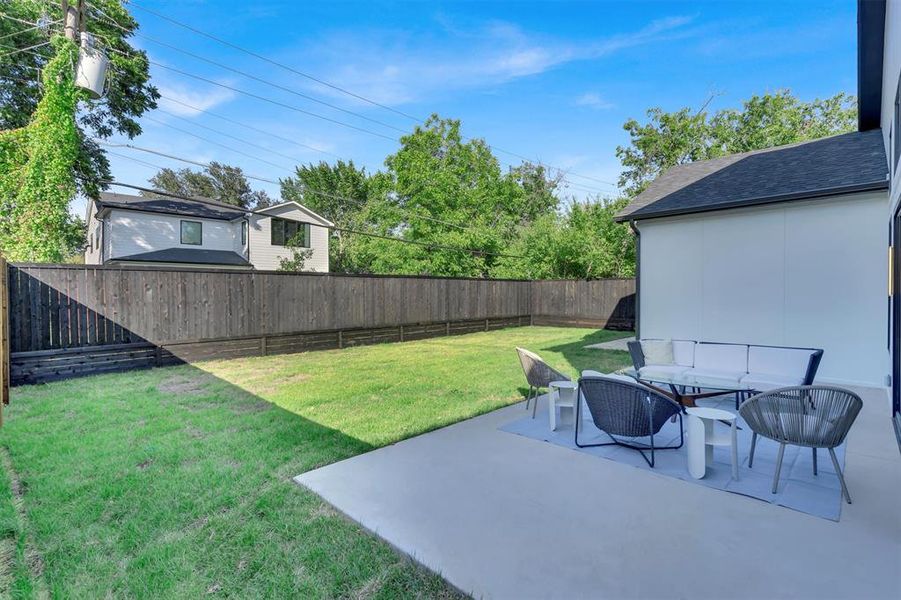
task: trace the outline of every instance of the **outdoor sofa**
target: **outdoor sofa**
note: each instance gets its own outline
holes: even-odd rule
[[[728,385],[736,384],[758,392],[764,392],[789,386],[812,385],[823,354],[823,349],[708,342],[689,340],[661,340],[645,339],[628,343],[634,367],[641,379],[657,379],[669,380],[676,378],[689,383],[696,380],[700,383],[713,381]]]

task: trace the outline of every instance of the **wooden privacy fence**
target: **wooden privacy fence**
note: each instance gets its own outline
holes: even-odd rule
[[[261,271],[235,272],[207,269],[179,269],[11,264],[6,278],[9,289],[9,331],[11,346],[11,383],[34,383],[88,374],[219,358],[285,353],[476,332],[541,322],[630,328],[634,323],[634,281],[618,280],[548,282],[267,272]]]

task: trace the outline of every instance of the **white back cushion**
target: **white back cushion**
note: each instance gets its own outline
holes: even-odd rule
[[[806,373],[809,361],[813,351],[801,349],[779,348],[756,346],[750,346],[748,356],[748,369],[749,373],[782,375],[803,380]]]
[[[673,350],[673,344],[671,340],[642,340],[641,343],[642,354],[644,354],[645,364],[656,365],[671,365],[674,363]]]
[[[747,372],[748,360],[748,347],[744,345],[707,343],[697,343],[695,350],[695,362],[694,367],[713,370]]]
[[[672,340],[674,364],[681,366],[690,367],[694,367],[696,341],[688,340]]]

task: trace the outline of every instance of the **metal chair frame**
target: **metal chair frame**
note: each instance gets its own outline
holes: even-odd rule
[[[575,414],[576,424],[574,438],[575,445],[580,448],[599,447],[615,445],[637,450],[652,469],[655,465],[655,454],[656,450],[680,449],[684,444],[683,409],[677,402],[653,390],[639,384],[605,377],[584,377],[579,379]],[[592,410],[592,404],[599,399],[584,396],[584,389],[595,386],[598,381],[609,388],[607,394],[620,393],[618,406],[612,404],[609,417],[614,420],[609,423],[602,422],[609,415],[601,415]],[[581,408],[583,396],[596,427],[605,433],[613,441],[590,444],[579,443],[579,434],[581,418]],[[674,416],[678,416],[679,421],[680,439],[678,446],[655,446],[654,435],[659,432],[663,425]],[[616,436],[641,437],[650,437],[650,444],[641,444],[619,440]],[[635,420],[637,408],[641,412],[646,412],[648,422],[642,423]],[[624,402],[633,402],[631,415],[622,410]],[[662,411],[657,411],[657,403],[664,407]],[[650,459],[644,452],[650,451]]]
[[[840,482],[843,496],[849,505],[852,501],[841,469],[834,448],[842,444],[862,407],[863,401],[857,394],[839,387],[810,385],[781,388],[753,396],[740,405],[739,413],[753,431],[748,467],[752,468],[758,435],[780,443],[773,482],[772,493],[777,493],[786,444],[812,448],[813,474],[818,475],[817,448],[827,449]]]

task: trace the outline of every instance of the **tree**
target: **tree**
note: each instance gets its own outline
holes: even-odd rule
[[[161,170],[149,180],[153,187],[161,191],[179,195],[213,199],[244,208],[261,208],[271,205],[271,201],[265,191],[253,191],[241,168],[213,162],[201,171],[195,171],[187,168],[178,170],[166,168]],[[142,192],[142,195],[154,197],[162,195],[151,192]]]
[[[512,256],[501,259],[490,274],[494,277],[537,279],[590,279],[610,277],[632,277],[635,272],[635,249],[634,236],[627,225],[613,219],[629,200],[622,198],[617,200],[597,200],[572,204],[563,215],[546,214],[524,229],[508,249]]]
[[[801,101],[788,90],[781,90],[772,94],[756,95],[744,102],[741,110],[728,109],[720,111],[709,117],[707,113],[686,108],[670,113],[654,107],[646,112],[650,122],[643,125],[631,118],[623,126],[630,136],[630,145],[617,147],[616,153],[624,168],[619,180],[620,185],[630,197],[639,193],[654,179],[672,166],[694,161],[803,141],[853,131],[856,125],[856,102],[853,97],[840,93],[824,100],[816,99],[810,102]]]
[[[503,173],[489,146],[481,139],[462,140],[459,121],[433,115],[410,134],[401,138],[401,148],[385,160],[394,192],[378,210],[384,228],[404,238],[425,245],[404,245],[395,243],[389,251],[383,242],[370,242],[386,251],[382,256],[372,256],[374,267],[383,272],[402,272],[452,276],[486,276],[519,227],[557,208],[557,199],[548,190],[555,186],[546,179],[544,170],[529,165],[513,172]],[[442,246],[475,250],[470,252],[449,249]]]
[[[51,43],[56,52],[42,73],[43,93],[28,126],[0,132],[0,247],[9,260],[58,262],[67,257],[72,245],[72,219],[67,209],[76,189],[73,171],[78,159],[79,143],[74,116],[77,103],[83,92],[76,87],[71,66],[79,50],[73,42],[60,36],[54,36]]]
[[[110,61],[107,78],[107,91],[102,99],[80,104],[77,120],[79,154],[73,167],[77,191],[95,199],[111,175],[108,162],[101,148],[91,137],[107,138],[116,133],[132,138],[142,131],[136,119],[148,110],[155,108],[159,93],[150,82],[146,52],[132,46],[128,41],[138,26],[119,0],[91,0],[85,20],[87,31],[97,36],[98,43],[107,49]],[[13,53],[5,48],[0,61],[0,129],[22,128],[29,122],[41,97],[40,86],[34,74],[46,68],[54,53],[54,47],[46,45],[32,50]],[[7,0],[3,5],[3,13],[34,24],[44,16],[55,21],[63,18],[59,2],[38,2],[34,0]],[[22,50],[47,41],[47,33],[42,30],[25,31],[29,27],[10,19],[0,19],[0,37],[4,38],[3,45]]]
[[[297,201],[342,228],[353,229],[366,228],[365,220],[370,216],[368,208],[384,196],[387,190],[386,176],[381,173],[371,176],[362,168],[356,167],[352,161],[339,160],[333,165],[323,162],[295,167],[295,176],[281,180],[281,197],[287,201]],[[365,269],[363,265],[357,263],[351,250],[354,236],[345,235],[340,231],[333,231],[330,246],[330,269],[340,272],[356,272]]]

